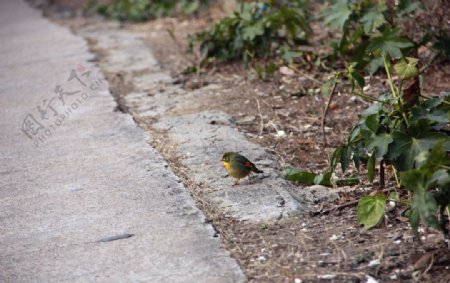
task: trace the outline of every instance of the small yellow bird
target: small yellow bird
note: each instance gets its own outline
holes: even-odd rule
[[[240,179],[248,176],[252,172],[259,173],[263,173],[263,171],[259,170],[256,166],[245,157],[235,152],[225,152],[222,158],[223,164],[228,173],[232,176],[237,179],[234,185],[238,185]]]

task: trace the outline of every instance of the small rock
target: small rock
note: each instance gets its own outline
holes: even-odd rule
[[[371,260],[368,265],[368,267],[370,267],[380,265],[380,259],[373,259],[375,260]]]
[[[255,116],[244,116],[244,117],[238,120],[237,123],[240,124],[250,124],[254,122],[255,120]]]
[[[334,241],[339,239],[339,237],[337,235],[333,234],[330,238],[331,241]]]
[[[295,75],[295,72],[291,69],[289,67],[283,66],[281,68],[280,66],[279,72],[284,75],[288,76],[292,76]]]
[[[367,279],[366,283],[378,283],[378,281],[376,279],[369,275],[365,275]]]
[[[294,281],[294,283],[302,283],[302,280],[298,278],[295,278]]]
[[[259,262],[260,261],[263,262],[261,261],[266,261],[266,257],[263,255],[262,255],[257,258]]]
[[[285,131],[281,130],[278,130],[275,135],[275,137],[280,138],[286,137],[287,136]]]

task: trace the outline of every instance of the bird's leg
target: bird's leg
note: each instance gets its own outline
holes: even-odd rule
[[[240,180],[241,179],[237,178],[235,183],[232,185],[234,186],[238,185]]]

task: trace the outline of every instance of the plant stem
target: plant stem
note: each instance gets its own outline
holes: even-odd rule
[[[334,95],[337,84],[337,81],[335,81],[330,91],[328,100],[326,106],[324,110],[322,119],[321,124],[322,133],[323,137],[324,145],[326,145],[327,144],[325,130],[325,122],[326,116],[328,112],[329,107],[331,103],[331,101]]]
[[[379,167],[380,171],[380,177],[379,175],[380,183],[380,188],[382,191],[385,187],[385,173],[384,160],[385,159],[381,160]]]
[[[397,188],[400,188],[401,187],[401,183],[398,177],[396,168],[393,166],[392,167],[395,179],[397,184]]]
[[[405,113],[403,109],[404,109],[403,104],[402,98],[400,96],[399,89],[396,89],[392,81],[392,80],[389,69],[389,63],[386,56],[383,56],[384,65],[391,91],[393,95],[397,100],[398,105],[405,123],[408,129],[409,127],[409,123]]]

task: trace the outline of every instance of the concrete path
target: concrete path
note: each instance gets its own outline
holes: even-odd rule
[[[197,209],[193,200],[165,162],[146,141],[151,138],[138,128],[130,116],[114,110],[116,105],[100,72],[93,64],[85,42],[64,28],[54,25],[41,17],[40,13],[21,1],[11,0],[0,2],[0,191],[0,282],[91,282],[238,282],[246,280],[237,264],[222,247],[211,226],[205,223],[204,215]]]

